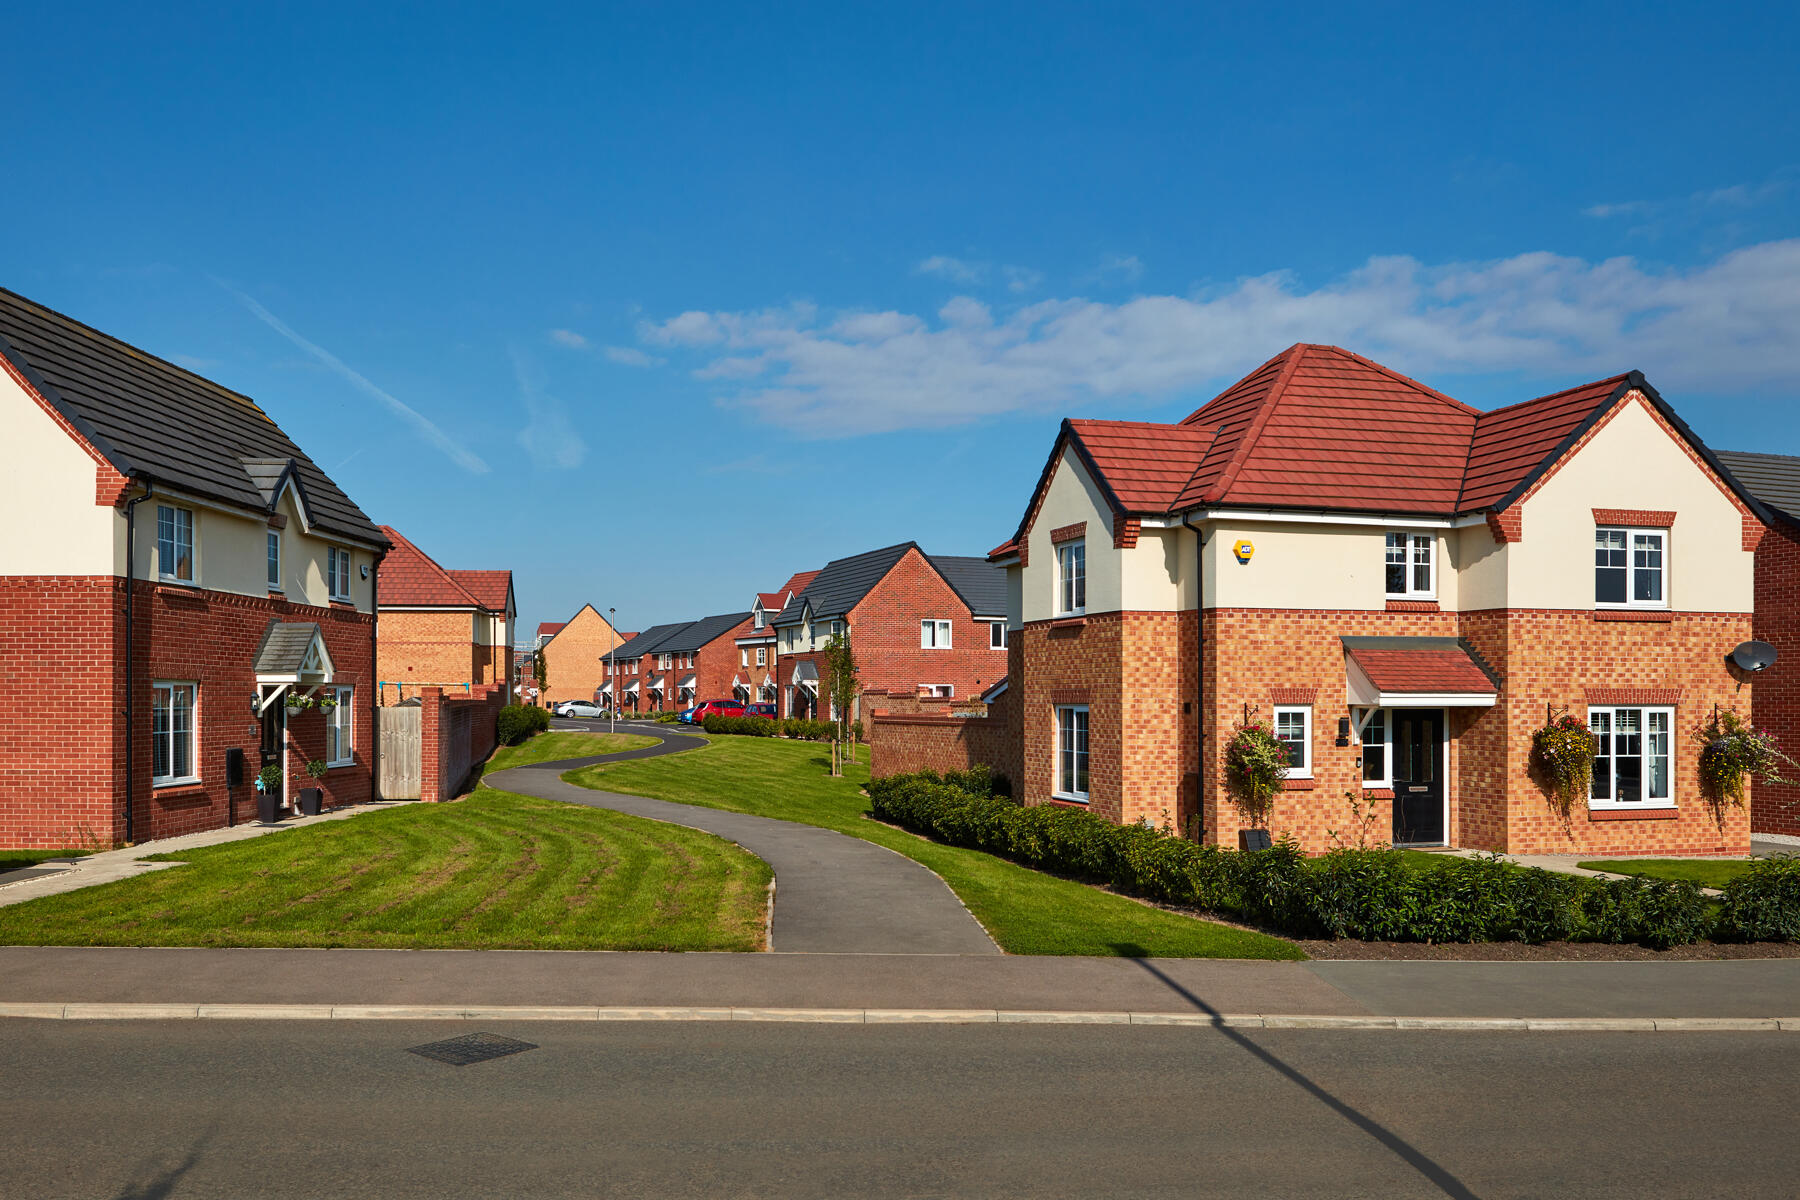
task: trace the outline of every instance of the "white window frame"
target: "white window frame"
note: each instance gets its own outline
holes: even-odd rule
[[[197,557],[196,553],[197,525],[194,510],[171,504],[158,504],[157,509],[156,543],[158,578],[163,581],[191,584],[197,580]],[[188,573],[184,577],[174,568],[181,562],[180,550],[184,545],[180,536],[184,531],[186,535],[185,545]],[[166,513],[171,531],[168,543],[174,550],[165,555],[163,530]]]
[[[1434,600],[1437,596],[1437,550],[1435,534],[1410,531],[1393,530],[1387,532],[1384,544],[1384,591],[1387,598],[1405,600]],[[1404,586],[1399,592],[1387,586],[1386,567],[1398,564],[1394,557],[1396,549],[1404,559]],[[1417,571],[1422,565],[1427,575],[1427,586],[1421,590],[1417,585]]]
[[[268,568],[270,576],[267,587],[268,591],[286,591],[282,582],[283,574],[283,549],[281,532],[270,528],[267,532],[266,544],[269,557]]]
[[[193,681],[173,681],[159,680],[153,682],[152,725],[152,785],[157,788],[199,783],[201,779],[200,766],[198,683]],[[155,744],[159,738],[168,738],[168,762],[172,770],[176,760],[173,721],[175,691],[184,688],[188,694],[188,727],[186,734],[190,770],[184,774],[155,774],[156,751]],[[168,698],[162,705],[163,710],[171,714],[170,728],[159,732],[156,728],[156,716],[159,698],[158,693],[168,693]]]
[[[766,659],[767,651],[767,647],[761,646],[756,647],[756,660],[755,665],[758,667],[767,667]]]
[[[1054,710],[1053,743],[1055,748],[1053,756],[1054,786],[1052,794],[1056,798],[1086,804],[1091,797],[1091,716],[1089,706],[1084,704],[1056,706]],[[1081,717],[1080,746],[1071,753],[1069,766],[1074,769],[1076,757],[1086,769],[1088,790],[1074,788],[1074,779],[1065,779],[1064,714],[1069,714],[1072,725],[1076,713]],[[1077,778],[1082,773],[1075,770]]]
[[[921,649],[952,649],[952,621],[943,619],[921,619]]]
[[[1588,710],[1588,727],[1593,730],[1595,716],[1605,715],[1608,719],[1608,729],[1603,745],[1597,744],[1594,777],[1596,785],[1601,775],[1602,749],[1607,763],[1605,772],[1610,784],[1610,796],[1595,797],[1590,789],[1589,808],[1596,810],[1666,810],[1675,808],[1676,728],[1674,707],[1653,705],[1589,705]],[[1618,715],[1623,712],[1639,713],[1640,759],[1644,798],[1634,801],[1618,800]],[[1651,738],[1658,735],[1651,730],[1652,715],[1664,718],[1665,728],[1659,733],[1665,744],[1667,796],[1650,797]],[[1603,739],[1596,733],[1597,743]]]
[[[955,689],[954,684],[917,684],[920,696],[926,698],[933,698],[954,699]]]
[[[990,636],[989,649],[1007,649],[1007,626],[1005,621],[993,621],[988,623],[990,630]]]
[[[765,622],[765,612],[759,602],[753,610],[753,629],[759,631],[764,628]]]
[[[337,546],[328,546],[328,594],[330,599],[336,601],[351,601],[351,575],[352,563],[350,550]],[[340,589],[340,576],[342,585]]]
[[[749,650],[745,647],[740,647],[740,668],[747,668],[749,665]]]
[[[353,765],[355,748],[354,727],[354,687],[338,687],[329,689],[337,701],[337,706],[327,714],[327,765],[331,767]],[[335,736],[337,753],[334,757],[332,743]]]
[[[1056,544],[1056,610],[1059,616],[1077,616],[1086,614],[1085,538],[1079,538]]]
[[[1622,533],[1625,537],[1625,600],[1621,602],[1598,600],[1598,572],[1601,568],[1598,562],[1594,564],[1595,607],[1605,609],[1643,609],[1664,610],[1669,608],[1669,551],[1670,529],[1611,525],[1597,525],[1595,529],[1596,540],[1595,551],[1600,550],[1596,539],[1603,534]],[[1658,578],[1660,597],[1655,600],[1635,600],[1637,578],[1640,570],[1650,570],[1636,566],[1637,542],[1640,537],[1655,538],[1661,562],[1655,570]]]
[[[1285,745],[1292,744],[1280,737],[1282,717],[1298,714],[1301,718],[1302,740],[1300,744],[1302,762],[1298,765],[1289,765],[1286,778],[1309,779],[1313,777],[1313,711],[1311,705],[1278,705],[1273,707],[1271,723],[1278,739]]]
[[[1392,710],[1384,708],[1362,708],[1353,711],[1352,717],[1365,761],[1363,766],[1362,785],[1363,789],[1391,789],[1393,785],[1393,727]],[[1369,777],[1366,773],[1366,756],[1371,747],[1381,750],[1384,765],[1382,774],[1378,777]],[[1367,736],[1369,728],[1380,721],[1381,731],[1380,740],[1371,742]]]

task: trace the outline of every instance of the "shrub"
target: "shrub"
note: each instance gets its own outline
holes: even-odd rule
[[[535,707],[531,707],[524,710],[526,714],[529,730],[533,733],[546,732],[549,728],[551,715],[548,709]]]
[[[522,742],[533,732],[532,721],[527,713],[544,710],[529,709],[518,705],[509,705],[502,708],[497,715],[496,738],[501,745],[516,745]]]
[[[1726,887],[1717,920],[1715,936],[1722,940],[1755,941],[1800,941],[1800,857],[1754,861],[1746,872],[1731,880]]]
[[[762,737],[774,736],[776,723],[769,718],[757,716],[729,716],[721,714],[710,714],[702,719],[702,727],[708,734],[717,734]]]
[[[659,712],[654,715],[654,722],[661,724],[679,723],[679,712],[667,711],[669,712]]]

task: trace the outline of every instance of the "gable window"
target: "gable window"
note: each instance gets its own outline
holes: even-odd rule
[[[1589,726],[1596,743],[1590,799],[1590,808],[1652,808],[1673,807],[1671,741],[1674,709],[1665,707],[1590,707]]]
[[[350,600],[351,576],[351,554],[349,550],[333,546],[328,548],[328,584],[330,599],[345,601]]]
[[[1288,749],[1288,777],[1308,778],[1312,775],[1310,757],[1312,710],[1310,706],[1275,706],[1274,711],[1275,737]]]
[[[195,716],[197,685],[193,683],[155,682],[153,686],[152,739],[153,786],[160,787],[199,781],[195,749]]]
[[[921,648],[952,648],[952,623],[948,620],[925,619],[921,621]]]
[[[760,630],[764,627],[764,611],[759,602],[753,611],[753,629]]]
[[[767,648],[758,646],[756,650],[756,666],[761,667],[767,666],[766,661]]]
[[[1089,751],[1088,747],[1089,709],[1085,704],[1056,707],[1056,763],[1057,775],[1056,794],[1059,798],[1086,801],[1089,795]]]
[[[1595,603],[1602,606],[1666,607],[1665,572],[1666,530],[1598,527],[1595,536]]]
[[[1005,623],[997,621],[989,623],[990,635],[990,649],[1005,649],[1007,645],[1007,627]]]
[[[1434,560],[1435,535],[1422,533],[1388,532],[1386,536],[1385,591],[1390,598],[1435,598]]]
[[[157,555],[159,576],[163,579],[190,582],[194,580],[194,515],[191,510],[160,504],[157,510]]]
[[[337,703],[326,715],[327,735],[327,765],[335,766],[352,764],[354,755],[353,688],[343,687],[327,690]]]
[[[271,591],[283,590],[281,580],[281,534],[277,531],[270,529],[267,533],[267,588]]]
[[[1085,543],[1084,538],[1058,544],[1057,549],[1057,575],[1059,615],[1078,615],[1084,613],[1086,604],[1085,575]]]

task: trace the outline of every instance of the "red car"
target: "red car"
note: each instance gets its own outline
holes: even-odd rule
[[[744,704],[734,699],[716,699],[702,702],[693,709],[691,720],[692,724],[701,724],[708,715],[739,717],[744,715]]]

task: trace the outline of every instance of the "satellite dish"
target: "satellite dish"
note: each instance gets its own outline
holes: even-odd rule
[[[1730,657],[1734,664],[1743,670],[1754,673],[1759,672],[1773,665],[1778,660],[1778,652],[1775,647],[1765,641],[1754,640],[1741,643],[1731,652]]]

